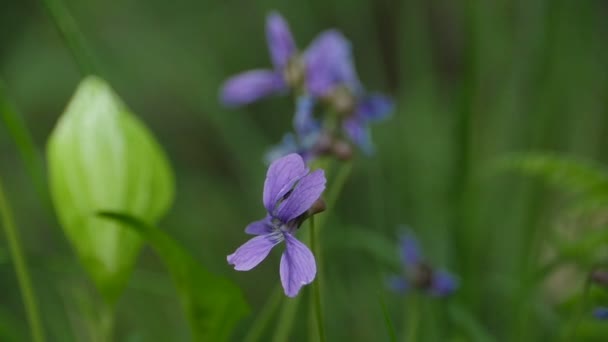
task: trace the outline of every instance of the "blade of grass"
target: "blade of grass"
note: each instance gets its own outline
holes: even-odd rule
[[[18,149],[20,155],[25,165],[26,171],[34,184],[39,196],[44,204],[47,208],[51,207],[50,201],[47,190],[43,161],[35,146],[34,140],[23,118],[9,100],[6,88],[0,78],[0,116],[7,129]]]
[[[5,194],[1,179],[0,182],[0,214],[10,250],[11,258],[13,262],[19,285],[22,295],[33,342],[45,342],[45,337],[41,321],[36,298],[31,282],[31,279],[27,267],[27,262],[22,250],[17,228],[15,224],[10,206]]]

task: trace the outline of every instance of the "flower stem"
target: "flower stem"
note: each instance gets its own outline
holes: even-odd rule
[[[292,299],[284,300],[282,306],[279,320],[273,339],[274,342],[281,342],[289,340],[288,337],[294,322],[300,300],[299,296]],[[342,164],[341,168],[332,180],[332,187],[327,191],[326,202],[327,208],[333,208],[349,175],[352,168],[352,163]],[[324,226],[328,213],[321,213],[315,230],[313,234],[315,238],[311,240],[318,240],[319,230]],[[307,243],[308,237],[305,236],[302,240],[303,243]],[[275,292],[281,294],[282,290],[278,288]],[[266,305],[270,304],[270,298]]]
[[[263,333],[266,327],[270,321],[274,314],[278,309],[280,304],[283,297],[280,286],[276,286],[268,300],[254,322],[246,335],[243,340],[245,342],[256,342],[260,340]]]
[[[297,296],[294,298],[284,300],[282,305],[281,312],[279,316],[280,318],[277,324],[277,328],[273,337],[272,342],[282,342],[290,340],[289,335],[295,319],[301,296]]]
[[[41,0],[49,16],[55,25],[83,74],[86,75],[98,73],[94,57],[86,45],[84,37],[78,27],[76,22],[66,7],[62,0]]]
[[[382,309],[383,315],[385,320],[385,324],[387,328],[390,339],[391,342],[396,342],[397,338],[394,326],[392,321],[390,315],[388,308],[384,299],[381,293],[379,293],[378,296],[379,302]]]
[[[310,243],[312,252],[316,255],[317,269],[317,273],[316,280],[312,284],[313,294],[311,298],[311,303],[314,308],[319,339],[320,342],[326,342],[324,324],[322,303],[320,285],[322,259],[322,254],[319,250],[319,246],[317,236],[315,232],[314,216],[310,218]]]
[[[408,311],[406,313],[404,329],[405,329],[404,338],[404,342],[413,342],[417,341],[419,321],[420,301],[418,294],[414,293],[410,296]]]
[[[25,257],[23,253],[17,229],[15,225],[10,206],[4,192],[1,180],[0,181],[0,213],[11,255],[20,288],[23,298],[24,304],[31,333],[31,337],[34,342],[44,342],[45,340],[43,329],[41,322],[36,300],[28,270]]]

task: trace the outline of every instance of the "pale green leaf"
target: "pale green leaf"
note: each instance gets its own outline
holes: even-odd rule
[[[97,77],[88,77],[81,83],[66,110],[59,120],[48,142],[47,151],[52,199],[61,225],[85,267],[104,296],[111,301],[119,295],[130,273],[141,246],[141,238],[129,230],[120,229],[118,223],[99,219],[94,213],[101,210],[113,210],[133,214],[152,224],[162,217],[170,207],[173,197],[173,179],[170,167],[162,150],[146,127],[134,116],[105,82]]]

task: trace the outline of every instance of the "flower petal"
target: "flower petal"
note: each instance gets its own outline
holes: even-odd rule
[[[306,74],[307,86],[310,93],[315,96],[320,97],[327,95],[332,89],[338,85],[344,85],[354,92],[360,91],[361,86],[352,61],[351,48],[349,41],[339,32],[335,30],[329,30],[320,34],[309,46],[304,55],[304,59],[306,67]]]
[[[277,70],[281,70],[286,67],[290,59],[296,52],[296,46],[288,25],[284,18],[277,12],[272,12],[267,16],[266,27],[266,36],[271,57],[273,64]]]
[[[305,137],[317,131],[320,127],[320,123],[314,119],[313,114],[313,108],[315,103],[314,99],[310,96],[300,96],[297,101],[296,112],[294,116],[294,128],[297,133],[299,137]]]
[[[456,290],[458,286],[458,282],[456,278],[451,274],[446,271],[439,270],[434,273],[430,289],[429,290],[430,294],[440,297],[448,296]]]
[[[265,207],[269,213],[274,213],[276,205],[293,187],[295,183],[308,173],[308,170],[302,158],[298,154],[292,153],[273,162],[268,169],[264,186],[263,201]]]
[[[380,94],[373,94],[363,98],[359,103],[356,111],[356,115],[362,119],[368,121],[377,121],[385,119],[389,117],[394,108],[394,104],[392,100],[388,97]]]
[[[267,217],[261,220],[252,222],[245,228],[245,232],[249,234],[256,235],[262,235],[269,234],[273,232],[272,226],[270,221],[271,219],[268,215]]]
[[[374,153],[374,148],[369,131],[366,123],[357,116],[352,116],[343,121],[342,127],[345,133],[351,141],[359,147],[366,155],[370,155]]]
[[[222,103],[228,106],[236,106],[245,105],[255,101],[263,97],[285,90],[286,86],[285,82],[281,74],[268,70],[251,70],[232,77],[225,82],[221,91],[221,99]]]
[[[259,264],[263,260],[264,260],[274,246],[283,240],[283,234],[279,232],[263,235],[252,238],[240,247],[232,254],[227,256],[227,260],[229,264],[234,265],[234,270],[245,271],[250,270]]]
[[[307,246],[302,243],[289,233],[285,233],[286,248],[281,258],[280,267],[280,275],[282,284],[286,295],[290,297],[295,297],[302,286],[311,283],[314,279],[316,275],[316,264],[314,256]]]
[[[401,239],[401,246],[400,244],[401,252],[401,258],[404,265],[411,268],[415,267],[422,262],[422,256],[420,246],[418,241],[415,236],[411,233],[406,233]]]
[[[296,184],[291,193],[278,207],[274,214],[275,217],[286,223],[299,216],[308,210],[317,199],[319,199],[325,188],[326,178],[322,169],[319,169],[301,178],[299,182]]]

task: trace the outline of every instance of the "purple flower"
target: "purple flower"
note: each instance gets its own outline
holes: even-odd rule
[[[245,232],[257,236],[251,239],[240,247],[232,254],[227,257],[228,264],[234,265],[235,270],[244,271],[250,270],[264,260],[274,246],[285,240],[286,247],[281,258],[280,267],[280,277],[286,295],[290,297],[296,296],[302,286],[310,283],[314,280],[316,273],[316,265],[314,257],[310,250],[302,243],[296,239],[295,232],[306,217],[308,211],[320,197],[325,188],[326,179],[323,170],[309,171],[301,157],[296,154],[290,154],[273,162],[268,169],[263,191],[263,202],[268,214],[264,219],[251,223],[246,227]]]
[[[394,291],[399,292],[403,292],[410,288],[416,288],[436,297],[445,297],[453,293],[458,288],[458,281],[452,274],[444,270],[438,270],[431,267],[423,258],[419,244],[416,238],[412,233],[408,233],[401,239],[400,252],[401,260],[404,267],[405,275],[395,275],[388,278],[388,286]]]
[[[350,43],[339,31],[333,30],[328,30],[320,34],[310,45],[304,53],[304,57],[307,89],[311,95],[320,98],[328,96],[339,86],[346,86],[350,92],[357,93],[361,91],[361,85],[355,70],[353,62]]]
[[[283,92],[287,90],[288,86],[284,76],[289,63],[293,56],[297,53],[297,49],[288,25],[281,15],[276,12],[272,12],[267,16],[266,27],[266,37],[274,70],[253,70],[244,72],[229,79],[223,85],[220,96],[223,103],[229,106],[237,106],[249,104],[263,97]]]
[[[373,94],[363,98],[359,101],[353,114],[345,119],[342,124],[343,130],[350,140],[358,146],[365,153],[369,155],[373,153],[374,149],[369,132],[369,123],[381,121],[387,118],[393,110],[394,106],[392,100],[385,96],[377,94]]]
[[[598,307],[593,310],[593,315],[596,319],[603,320],[608,320],[608,307]]]

